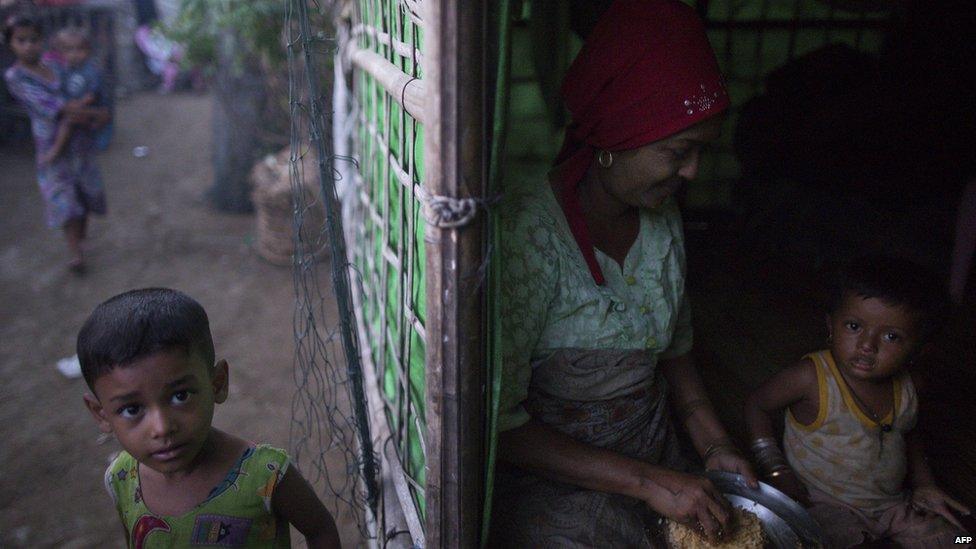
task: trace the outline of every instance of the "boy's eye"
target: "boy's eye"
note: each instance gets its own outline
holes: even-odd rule
[[[189,400],[190,395],[190,391],[186,390],[182,390],[174,393],[171,398],[173,403],[179,404],[184,403]]]
[[[884,340],[890,342],[894,342],[900,340],[900,335],[892,332],[889,332],[884,335]]]
[[[123,417],[127,419],[131,419],[137,416],[141,410],[141,407],[138,405],[128,405],[120,408],[117,413]]]
[[[850,330],[852,331],[856,331],[860,326],[857,322],[850,321],[845,323],[845,327]]]

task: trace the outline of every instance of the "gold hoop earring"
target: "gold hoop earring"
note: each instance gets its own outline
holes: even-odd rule
[[[613,161],[613,157],[611,152],[607,150],[601,150],[598,155],[598,162],[600,166],[604,168],[608,168],[612,165]]]

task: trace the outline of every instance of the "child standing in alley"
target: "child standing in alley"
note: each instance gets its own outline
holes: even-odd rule
[[[289,522],[300,531],[311,548],[337,548],[341,545],[334,520],[284,451],[262,444],[256,444],[212,427],[214,408],[228,397],[228,362],[216,360],[207,314],[198,302],[172,289],[153,288],[125,292],[99,305],[86,320],[78,336],[77,350],[85,380],[91,390],[84,402],[103,432],[114,434],[123,449],[106,471],[105,483],[121,519],[129,547],[185,547],[193,545],[289,548]]]
[[[79,100],[67,101],[61,93],[61,78],[56,67],[42,59],[43,42],[42,29],[38,20],[22,15],[13,15],[5,23],[3,31],[4,43],[10,47],[17,60],[4,74],[6,84],[12,95],[25,106],[30,117],[37,158],[36,168],[39,187],[46,206],[46,221],[50,227],[64,230],[69,252],[68,268],[77,274],[84,271],[83,242],[86,237],[88,216],[92,214],[103,215],[107,209],[101,175],[94,161],[91,148],[82,146],[75,147],[72,140],[65,152],[50,162],[43,161],[54,145],[60,121],[65,120],[72,124],[88,125],[104,120],[107,115],[106,109],[93,108]]]
[[[906,369],[943,320],[948,307],[938,280],[913,264],[891,258],[871,257],[854,260],[838,274],[833,285],[827,314],[828,348],[805,356],[797,363],[777,373],[750,396],[746,405],[746,418],[756,459],[770,483],[806,505],[825,530],[829,547],[849,547],[876,540],[887,540],[905,547],[929,548],[951,545],[963,529],[952,511],[970,512],[938,487],[924,457],[923,444],[916,427],[919,404],[915,377]],[[784,442],[785,456],[774,437],[774,417],[785,412]],[[911,490],[905,489],[906,476]]]

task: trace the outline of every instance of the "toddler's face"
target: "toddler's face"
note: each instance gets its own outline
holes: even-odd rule
[[[68,65],[72,67],[76,67],[81,65],[87,60],[90,55],[90,48],[83,38],[73,36],[69,36],[60,38],[60,49]]]
[[[191,469],[210,434],[215,404],[223,402],[227,395],[227,363],[221,360],[212,375],[202,360],[178,351],[167,351],[144,357],[125,367],[117,367],[94,381],[95,398],[86,395],[86,403],[104,432],[112,432],[125,450],[141,463],[163,474],[170,474]]]
[[[898,372],[908,363],[919,342],[919,334],[915,319],[909,312],[900,307],[890,305],[876,298],[866,298],[848,292],[839,308],[827,319],[829,332],[832,336],[831,352],[838,364],[849,377],[869,381],[883,381]]]

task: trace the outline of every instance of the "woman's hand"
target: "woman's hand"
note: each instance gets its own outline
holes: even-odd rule
[[[709,456],[705,461],[705,468],[708,472],[713,470],[730,472],[739,474],[743,476],[747,484],[752,488],[758,488],[758,483],[757,478],[749,462],[732,447],[718,451]]]
[[[646,480],[649,486],[643,499],[647,505],[657,513],[698,531],[714,543],[724,536],[731,517],[731,505],[707,478],[656,467],[656,474]]]
[[[784,469],[775,476],[766,479],[766,482],[782,492],[805,507],[809,507],[811,503],[808,489],[798,477],[792,469]]]
[[[910,504],[913,509],[924,514],[936,514],[942,516],[951,523],[960,528],[964,528],[963,526],[953,514],[952,509],[966,515],[972,513],[966,506],[953,499],[939,488],[933,484],[917,486],[913,489],[910,501]]]

